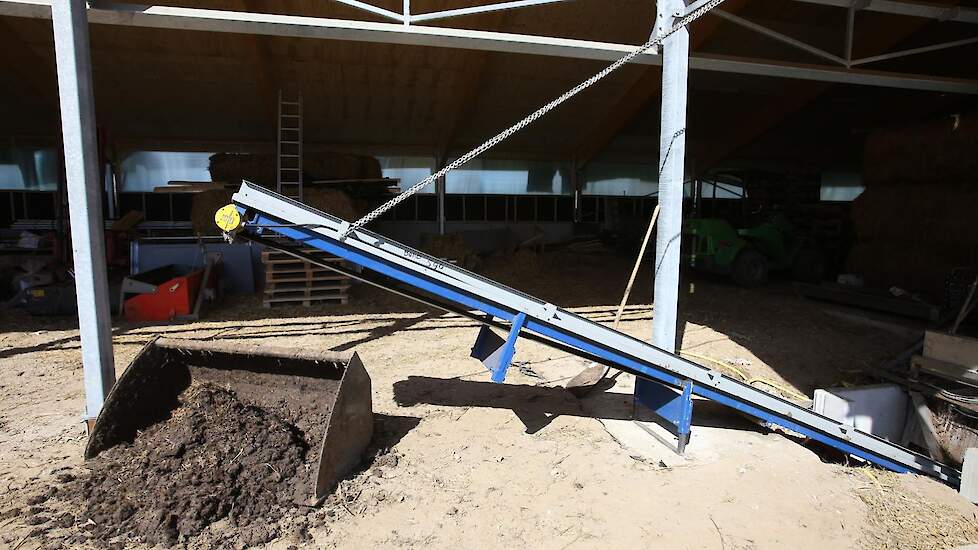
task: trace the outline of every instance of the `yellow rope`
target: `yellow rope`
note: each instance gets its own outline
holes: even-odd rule
[[[869,478],[875,485],[880,493],[884,492],[882,485],[879,480],[877,476],[870,470],[870,467],[863,467],[854,469]]]
[[[749,385],[760,383],[773,388],[790,398],[804,402],[810,400],[807,396],[797,391],[771,379],[759,377],[752,377],[730,364],[713,358],[684,350],[680,350],[680,354],[686,356],[695,358],[707,361],[727,370],[731,371]]]

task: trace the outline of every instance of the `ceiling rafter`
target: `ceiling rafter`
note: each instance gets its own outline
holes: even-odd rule
[[[703,175],[712,170],[720,163],[773,130],[787,118],[805,107],[832,88],[833,84],[821,82],[787,81],[779,94],[768,102],[762,110],[741,113],[732,120],[727,122],[727,126],[735,129],[732,139],[727,139],[724,147],[712,147],[708,150],[697,152],[696,165],[697,175]],[[926,19],[905,19],[894,34],[884,35],[879,33],[866,35],[866,46],[873,49],[890,49],[922,29],[931,22]]]
[[[576,167],[582,168],[610,143],[615,136],[640,112],[647,106],[652,99],[660,96],[661,80],[661,69],[657,67],[647,67],[625,91],[597,124],[583,132],[584,137],[576,146],[573,153]],[[695,50],[707,42],[719,26],[720,20],[706,17],[699,20],[691,32],[691,52]],[[732,13],[737,13],[745,7],[747,0],[727,0],[723,5]]]

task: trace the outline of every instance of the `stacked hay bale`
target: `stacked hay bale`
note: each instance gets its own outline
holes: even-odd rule
[[[213,181],[226,183],[236,189],[243,179],[274,190],[276,183],[275,174],[277,163],[275,154],[248,154],[220,153],[211,156],[209,169]],[[321,180],[343,180],[374,179],[382,177],[379,161],[369,156],[327,152],[306,153],[303,160],[304,172],[306,181]],[[365,201],[353,199],[349,194],[340,189],[307,185],[304,191],[303,202],[313,207],[349,221],[354,221],[369,210],[369,206]],[[193,194],[191,218],[195,235],[216,235],[220,232],[213,222],[214,211],[229,203],[233,190],[209,190]]]
[[[304,191],[303,202],[312,207],[348,221],[354,221],[367,212],[367,205],[362,201],[354,200],[345,192],[339,189],[323,188],[309,188]]]
[[[376,158],[369,156],[321,151],[319,152],[305,152],[303,156],[303,172],[305,181],[330,180],[376,179],[382,177],[380,165]],[[220,153],[211,156],[209,168],[213,181],[225,182],[237,186],[244,180],[268,187],[275,187],[277,160],[275,154],[248,154]]]
[[[355,200],[342,190],[325,188],[313,188],[305,190],[303,200],[308,205],[348,221],[354,221],[368,211],[367,205],[362,201]],[[191,216],[194,233],[198,235],[217,235],[221,232],[214,223],[214,214],[219,208],[231,202],[232,190],[209,190],[193,194]]]
[[[218,153],[209,158],[209,169],[212,181],[224,183],[238,187],[243,179],[266,187],[274,187],[277,181],[275,172],[277,167],[277,161],[274,154],[252,154]]]
[[[465,269],[476,271],[482,262],[478,255],[465,241],[462,235],[455,233],[442,235],[428,234],[422,236],[422,251],[437,258],[448,260]]]
[[[978,234],[975,230],[976,211],[978,207],[978,115],[956,119],[945,119],[874,132],[867,140],[863,175],[865,191],[853,204],[852,216],[857,238],[848,260],[849,271],[863,275],[868,285],[885,288],[895,286],[924,294],[936,302],[942,300],[946,276],[956,267],[972,267],[978,265]]]
[[[218,235],[222,232],[216,225],[214,219],[215,212],[220,208],[230,203],[234,191],[228,190],[209,190],[193,194],[191,212],[191,218],[194,234],[199,236],[208,235]]]

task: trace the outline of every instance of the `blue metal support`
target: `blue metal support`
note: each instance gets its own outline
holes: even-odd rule
[[[645,384],[640,387],[636,386],[635,398],[638,405],[646,407],[653,413],[665,422],[670,430],[677,438],[676,452],[682,455],[690,437],[693,405],[692,397],[694,383],[689,380],[683,380],[680,391],[656,381],[644,380]]]
[[[493,382],[500,383],[504,381],[506,373],[515,353],[515,347],[518,336],[526,321],[526,314],[521,312],[514,318],[511,329],[505,344],[502,349],[502,354],[500,358],[499,363],[492,372],[491,378]]]
[[[519,313],[513,318],[511,328],[506,341],[494,333],[488,324],[481,327],[475,343],[472,348],[471,357],[478,359],[483,363],[491,374],[491,380],[496,383],[500,383],[504,381],[509,366],[515,353],[515,344],[520,332],[526,321],[525,313]],[[489,322],[493,319],[489,317],[485,320]]]

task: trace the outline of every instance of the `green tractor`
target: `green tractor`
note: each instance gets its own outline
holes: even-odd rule
[[[756,287],[765,283],[771,271],[789,271],[794,279],[807,282],[818,282],[824,274],[825,268],[823,256],[808,238],[798,234],[794,227],[781,215],[775,215],[760,225],[737,230],[727,220],[712,218],[693,218],[685,221],[683,229],[683,255],[686,262],[695,269],[729,276],[739,285],[746,287]]]

